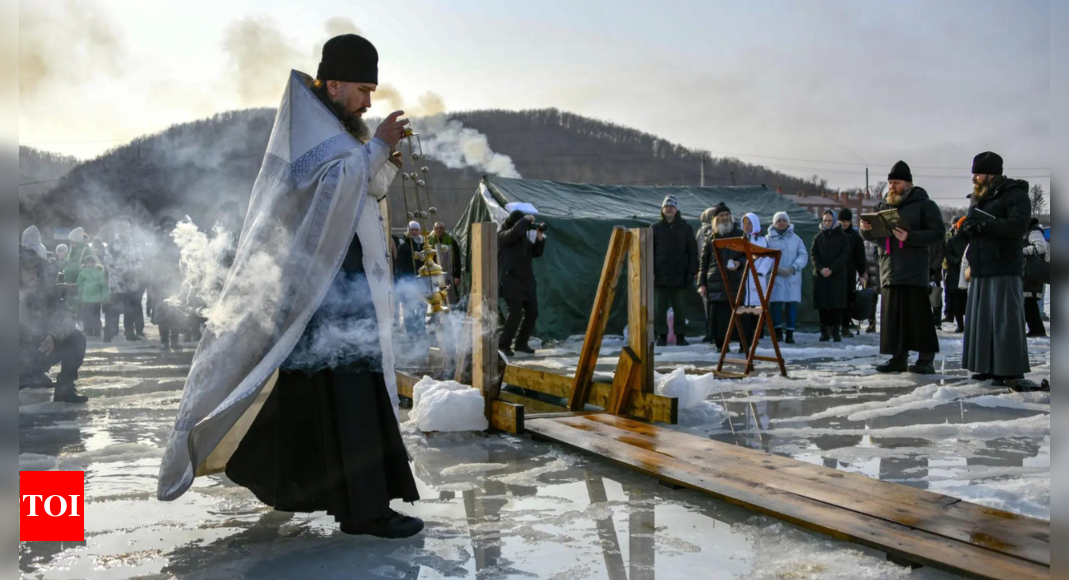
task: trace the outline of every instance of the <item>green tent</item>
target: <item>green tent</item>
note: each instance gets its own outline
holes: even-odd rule
[[[661,202],[669,193],[677,199],[682,215],[698,232],[701,212],[722,202],[726,203],[737,219],[749,212],[757,214],[767,229],[775,212],[784,211],[789,214],[797,234],[810,246],[819,229],[819,221],[804,209],[765,187],[642,187],[567,183],[514,179],[486,176],[481,182],[454,231],[467,265],[464,272],[470,272],[470,232],[472,223],[495,221],[500,225],[507,215],[503,207],[512,202],[529,202],[539,210],[538,219],[549,224],[545,256],[535,261],[540,313],[535,335],[545,340],[559,340],[585,333],[613,226],[630,228],[650,226],[660,219]],[[626,290],[618,292],[607,328],[608,334],[621,334],[626,324],[626,294]],[[803,303],[799,313],[801,322],[815,322],[816,316],[812,309],[812,276],[804,275]]]

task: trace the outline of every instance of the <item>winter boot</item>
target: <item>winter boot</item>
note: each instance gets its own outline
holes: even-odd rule
[[[963,334],[965,331],[964,320],[963,316],[957,316],[956,319],[957,327],[954,332],[957,334]]]
[[[1041,383],[1041,387],[1040,390],[1044,392],[1050,392],[1050,383],[1049,379],[1043,379]]]
[[[526,344],[520,345],[518,343],[514,349],[515,352],[521,352],[527,354],[531,354],[531,355],[535,354],[535,350],[530,347],[530,346]]]
[[[977,374],[973,374],[971,377],[971,380],[980,382],[984,382],[989,381],[995,378],[993,375],[985,373],[981,373]]]
[[[78,392],[73,383],[63,383],[56,385],[53,398],[53,402],[57,402],[77,404],[84,404],[88,402],[88,397],[82,395]]]
[[[684,336],[680,335],[681,336],[677,336],[677,346],[689,346],[690,344],[686,339]]]
[[[840,338],[854,338],[855,335],[851,332],[849,324],[843,324],[841,330],[841,334]]]
[[[831,339],[831,334],[828,326],[821,326],[821,333],[819,341],[822,342],[829,342]]]
[[[940,307],[933,307],[933,316],[934,326],[937,328],[942,328],[942,318],[940,312]]]
[[[668,345],[668,339],[667,335],[662,335],[658,337],[656,344],[657,347],[667,347]]]
[[[903,358],[894,357],[886,363],[877,366],[875,370],[879,373],[888,374],[898,374],[907,372],[908,368],[907,359]]]
[[[937,374],[934,365],[934,361],[927,361],[920,360],[914,365],[909,365],[908,372],[921,375],[933,375]]]
[[[877,333],[877,329],[875,321],[870,321],[870,322],[866,330],[866,333],[871,334]]]
[[[787,330],[786,332],[786,336],[785,343],[790,344],[795,344],[794,334],[794,330]]]
[[[418,535],[424,528],[424,523],[421,519],[408,516],[390,510],[388,516],[366,522],[343,522],[340,526],[341,531],[348,535],[368,535],[388,539],[403,539]]]
[[[53,381],[44,373],[37,373],[19,377],[19,390],[27,389],[50,388],[54,387]]]
[[[848,330],[836,326],[832,328],[832,333],[833,341],[840,344],[843,340],[843,333],[846,333],[847,336],[851,336]]]
[[[1020,393],[1025,392],[1035,392],[1044,390],[1042,385],[1036,383],[1028,379],[1022,379],[1015,379],[1007,380],[1006,384],[1012,391]],[[1047,389],[1049,392],[1049,382],[1047,385]]]

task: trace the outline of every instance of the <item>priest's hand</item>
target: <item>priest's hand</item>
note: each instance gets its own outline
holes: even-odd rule
[[[393,149],[395,149],[404,135],[405,128],[409,123],[408,119],[398,119],[405,111],[395,111],[388,116],[378,127],[374,136],[380,138],[388,144]]]
[[[909,236],[910,235],[908,231],[901,228],[896,228],[893,232],[894,237],[898,239],[900,242],[904,242],[908,240]]]

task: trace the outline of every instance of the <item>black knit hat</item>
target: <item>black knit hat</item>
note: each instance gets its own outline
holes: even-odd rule
[[[348,34],[331,38],[323,47],[321,62],[318,68],[317,79],[324,81],[331,80],[348,82],[378,84],[378,54],[376,49],[369,41],[362,37],[354,34]]]
[[[851,208],[843,208],[838,215],[838,221],[853,221],[853,214]]]
[[[972,174],[997,175],[1003,175],[1004,167],[1004,163],[1002,157],[995,153],[991,152],[985,152],[978,155],[974,158],[972,169]]]
[[[913,183],[913,177],[910,168],[905,162],[901,160],[895,164],[888,176],[888,180],[898,180]]]
[[[732,213],[728,207],[723,201],[714,207],[714,217],[718,216],[723,213]]]

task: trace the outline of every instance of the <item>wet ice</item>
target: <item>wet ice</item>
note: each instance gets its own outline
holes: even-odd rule
[[[669,490],[635,473],[524,438],[466,433],[425,435],[411,424],[403,432],[423,501],[394,508],[426,519],[428,529],[420,537],[400,542],[346,537],[326,515],[273,513],[221,475],[202,478],[176,503],[155,501],[159,454],[171,427],[192,352],[161,355],[150,346],[93,346],[83,374],[82,389],[94,399],[85,407],[52,404],[44,391],[20,392],[20,469],[85,469],[87,476],[87,536],[85,544],[20,544],[20,569],[27,578],[554,578],[564,580],[595,578],[946,578],[930,570],[912,571],[887,563],[881,555],[803,531],[690,492]],[[878,349],[875,337],[865,336],[844,348],[825,348],[811,335],[801,335],[800,345],[786,351],[792,377],[785,379],[763,365],[752,379],[702,384],[708,393],[687,410],[705,409],[709,415],[679,425],[689,432],[903,484],[920,487],[1033,517],[1050,518],[1050,394],[1017,394],[970,382],[960,366],[960,338],[943,334],[937,367],[949,373],[943,377],[879,376],[872,372]],[[659,349],[656,369],[666,376],[677,368],[704,374],[716,365],[708,346]],[[578,361],[578,341],[553,344],[524,362],[569,373]],[[603,344],[598,376],[611,375],[623,340],[611,337]],[[1030,342],[1037,373],[1049,373],[1049,341]]]

